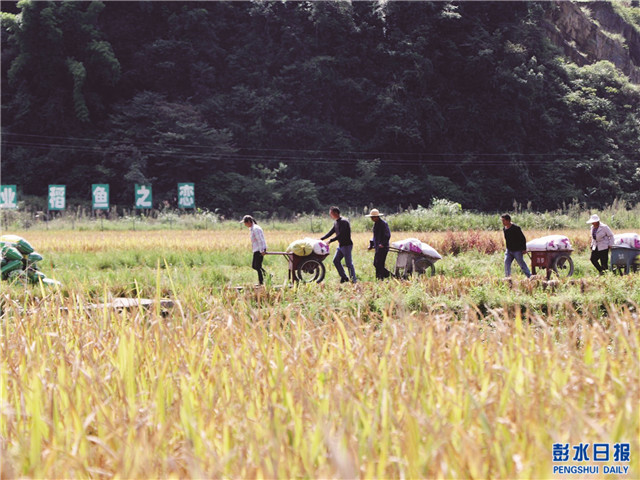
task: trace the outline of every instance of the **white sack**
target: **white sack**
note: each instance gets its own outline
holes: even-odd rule
[[[311,239],[307,238],[306,240],[309,240],[313,245],[313,252],[318,255],[325,255],[329,254],[330,249],[328,244],[323,241],[319,240]]]
[[[423,254],[435,260],[442,259],[442,257],[434,248],[427,244],[415,238],[409,238],[394,242],[390,245],[403,251]]]
[[[422,253],[422,242],[415,238],[409,238],[402,240],[390,244],[394,247],[404,251],[410,251],[416,253]]]
[[[625,248],[629,248],[640,249],[640,236],[636,233],[624,233],[622,234],[618,234],[614,235],[614,245]]]
[[[442,259],[442,257],[434,248],[429,245],[425,243],[422,243],[422,253],[427,256],[433,259],[438,259],[436,260]]]
[[[527,242],[526,247],[528,251],[548,251],[569,250],[573,249],[567,236],[560,235],[551,235],[539,238]]]

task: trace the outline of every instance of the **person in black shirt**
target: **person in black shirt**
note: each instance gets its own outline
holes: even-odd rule
[[[524,260],[523,256],[526,249],[526,239],[520,227],[511,222],[511,218],[509,214],[502,214],[501,218],[503,225],[503,229],[506,245],[506,250],[504,260],[505,277],[511,277],[511,266],[514,259],[515,259],[525,275],[529,278],[531,277],[530,271]]]
[[[357,282],[355,270],[352,259],[352,253],[353,243],[351,239],[351,229],[348,219],[341,217],[339,208],[335,206],[331,206],[329,213],[334,220],[334,227],[324,236],[320,240],[324,240],[335,233],[335,237],[329,240],[329,242],[338,241],[338,245],[333,261],[335,267],[339,274],[341,279],[341,283],[345,283],[349,281],[341,262],[343,257],[353,283]]]
[[[378,209],[372,209],[367,217],[370,217],[374,223],[373,230],[373,238],[370,247],[375,249],[374,261],[373,263],[376,270],[376,278],[380,280],[388,278],[390,276],[390,272],[385,268],[386,259],[389,249],[389,243],[391,235],[388,223],[381,218],[384,214],[379,213]]]

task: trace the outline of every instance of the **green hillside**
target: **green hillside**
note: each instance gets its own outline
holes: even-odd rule
[[[176,182],[195,182],[197,205],[229,215],[255,210],[283,216],[321,210],[334,203],[361,208],[369,203],[392,208],[430,204],[431,198],[447,198],[469,209],[492,211],[511,207],[516,202],[535,210],[553,209],[575,201],[595,209],[619,199],[631,205],[640,203],[640,43],[638,2],[456,2],[23,2],[2,2],[2,184],[18,184],[19,195],[45,198],[48,184],[66,184],[71,203],[88,202],[91,183],[109,183],[112,203],[131,207],[134,184],[152,183],[155,204],[175,205]]]

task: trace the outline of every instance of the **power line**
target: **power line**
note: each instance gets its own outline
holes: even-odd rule
[[[157,148],[158,142],[145,142],[137,140],[125,142],[119,145],[152,146],[149,150],[141,150],[142,154],[157,155],[173,155],[180,153],[185,156],[194,155],[197,153],[179,152],[168,148],[183,149],[195,148],[202,149],[212,148],[220,150],[212,153],[230,158],[249,158],[270,160],[287,159],[296,159],[305,154],[302,159],[327,160],[336,161],[334,157],[328,158],[316,155],[364,156],[411,157],[421,157],[413,161],[420,163],[425,161],[423,157],[475,157],[535,157],[552,158],[579,157],[593,159],[593,154],[578,152],[548,152],[544,153],[506,152],[461,152],[457,153],[437,152],[346,151],[332,150],[302,149],[243,147],[238,146],[224,147],[213,145],[162,143],[163,149]],[[3,139],[2,143],[8,146],[19,146],[31,148],[43,148],[75,150],[103,153],[111,144],[106,147],[55,143],[31,142]],[[97,143],[107,143],[107,140],[98,140],[90,138],[25,134],[7,132],[1,135],[8,136],[68,140],[89,141]],[[299,154],[293,156],[287,155],[237,154],[238,151],[257,152],[286,152]],[[607,153],[611,154],[631,156],[640,156],[640,152],[636,151],[631,152],[616,150]],[[236,152],[225,152],[226,148],[230,148]]]
[[[140,153],[145,156],[176,157],[193,160],[210,161],[214,159],[221,161],[240,161],[256,163],[263,162],[282,162],[292,164],[308,163],[352,165],[360,161],[371,161],[376,159],[362,157],[342,158],[286,156],[282,155],[274,156],[213,152],[209,154],[186,152],[182,152],[175,150],[141,150]],[[387,159],[384,163],[396,166],[419,166],[423,165],[442,166],[451,165],[455,159],[459,159],[461,164],[467,163],[471,166],[504,166],[513,163],[513,156],[488,155],[477,155],[481,158],[473,158],[476,154],[426,154],[426,157],[410,159],[396,158]],[[541,155],[530,154],[524,163],[528,165],[542,165],[552,163],[562,163],[571,164],[587,160],[594,161],[594,156],[585,154]],[[25,144],[18,142],[11,142],[11,146],[20,146],[38,150],[51,151],[51,150],[70,151],[101,154],[105,154],[105,149],[90,147],[69,146],[52,144]]]

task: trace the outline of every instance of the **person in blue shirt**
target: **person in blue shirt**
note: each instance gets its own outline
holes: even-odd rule
[[[388,223],[381,218],[385,214],[381,214],[378,209],[372,209],[368,215],[374,223],[373,230],[373,238],[370,245],[370,249],[375,249],[374,262],[373,262],[376,272],[376,278],[380,280],[388,278],[391,274],[385,267],[386,259],[389,249],[389,244],[391,235]]]

